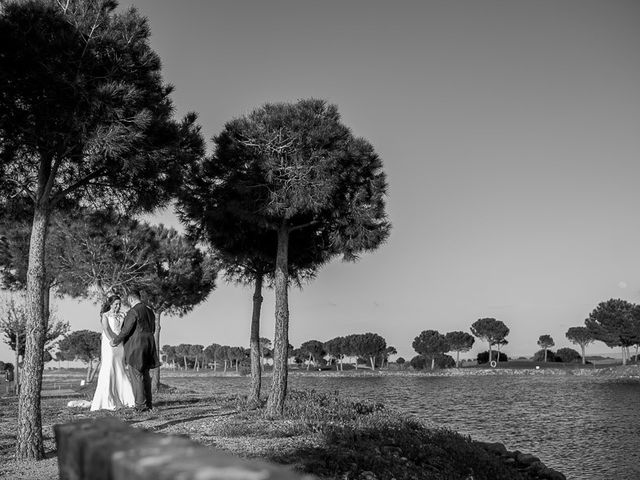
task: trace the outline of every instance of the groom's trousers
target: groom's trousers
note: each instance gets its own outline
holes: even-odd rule
[[[131,377],[136,409],[141,409],[152,408],[152,385],[149,368],[140,371],[130,366]]]

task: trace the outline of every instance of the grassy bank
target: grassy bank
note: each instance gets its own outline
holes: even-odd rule
[[[347,479],[472,479],[512,480],[554,477],[536,459],[506,451],[502,446],[480,444],[449,430],[428,428],[420,422],[389,410],[380,404],[346,401],[336,395],[313,392],[290,392],[283,419],[267,420],[262,409],[248,409],[243,397],[215,396],[192,390],[167,388],[156,397],[156,407],[152,413],[137,415],[129,410],[114,412],[90,412],[66,407],[69,398],[43,398],[43,419],[46,449],[50,458],[44,461],[25,465],[11,461],[15,439],[16,398],[1,398],[0,433],[0,475],[4,478],[28,478],[52,480],[57,478],[52,425],[82,418],[115,415],[135,426],[169,434],[184,434],[201,443],[230,451],[241,456],[265,458],[324,478]],[[87,398],[93,396],[90,387],[79,392]]]

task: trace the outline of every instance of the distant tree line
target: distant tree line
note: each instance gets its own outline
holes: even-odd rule
[[[215,343],[208,346],[188,344],[180,344],[175,346],[169,345],[164,345],[161,350],[161,355],[165,364],[169,364],[174,368],[199,370],[205,368],[209,368],[217,371],[220,366],[225,373],[230,367],[239,372],[241,366],[249,366],[250,350],[246,348],[237,346],[220,345]]]

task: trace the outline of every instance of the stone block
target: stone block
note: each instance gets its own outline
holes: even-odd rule
[[[106,417],[99,420],[87,419],[68,424],[56,425],[53,427],[56,440],[59,471],[59,476],[60,480],[85,480],[85,475],[83,461],[83,454],[85,446],[89,444],[91,439],[100,437],[111,431],[122,431],[130,427],[114,417]]]
[[[205,447],[185,437],[165,435],[134,428],[114,417],[88,419],[68,424],[54,426],[57,445],[60,480],[176,480],[295,480],[312,479],[312,476],[302,476],[285,467],[258,460],[247,460],[222,451]]]
[[[171,448],[154,448],[142,447],[116,453],[113,458],[113,473],[112,480],[172,480],[177,478],[184,480],[300,480],[301,476],[286,468],[256,460],[246,460],[224,452],[200,446],[194,443],[190,445],[183,445]]]

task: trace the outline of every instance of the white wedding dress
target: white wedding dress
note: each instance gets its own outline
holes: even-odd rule
[[[113,410],[123,407],[133,407],[135,402],[132,385],[125,369],[124,358],[124,349],[122,344],[112,348],[108,338],[103,330],[101,341],[101,365],[95,393],[91,405],[91,411],[104,409]],[[123,314],[104,313],[108,320],[109,326],[116,335],[120,333],[124,316]]]

